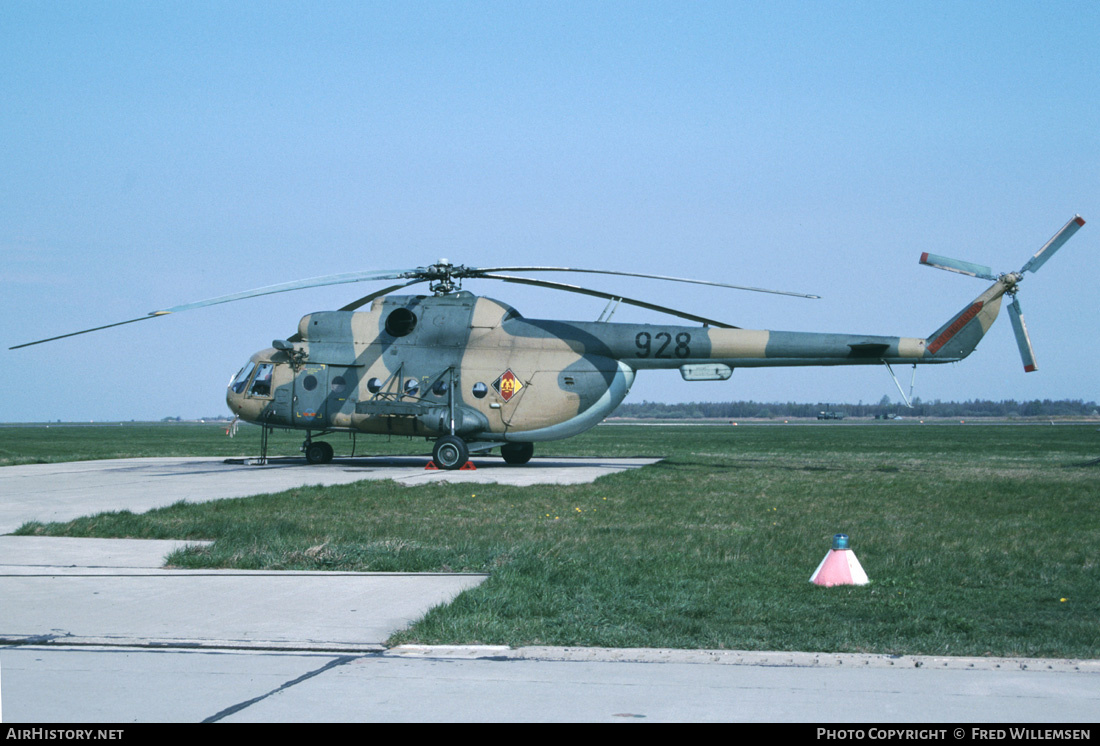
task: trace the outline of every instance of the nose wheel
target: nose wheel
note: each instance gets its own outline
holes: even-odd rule
[[[433,450],[433,460],[439,468],[449,470],[457,470],[467,463],[469,456],[468,448],[461,438],[451,435],[445,435],[436,440]]]

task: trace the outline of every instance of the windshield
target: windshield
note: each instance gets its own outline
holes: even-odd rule
[[[229,387],[234,393],[241,394],[255,366],[255,362],[250,362],[240,370],[230,383]]]

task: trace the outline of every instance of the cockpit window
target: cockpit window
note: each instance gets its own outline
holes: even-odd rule
[[[269,363],[261,363],[257,368],[253,382],[248,395],[254,397],[271,397],[271,385],[273,364]]]
[[[255,363],[251,361],[241,369],[231,382],[229,387],[233,392],[238,394],[242,393],[255,366]]]

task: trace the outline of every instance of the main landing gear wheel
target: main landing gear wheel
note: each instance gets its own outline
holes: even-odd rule
[[[433,460],[438,467],[448,470],[457,470],[467,463],[469,456],[468,448],[461,438],[451,435],[446,435],[437,439],[433,451]]]
[[[526,443],[516,442],[506,444],[501,447],[501,455],[507,464],[516,465],[526,464],[533,457],[534,443]]]
[[[334,449],[329,443],[318,441],[308,443],[305,448],[305,455],[308,463],[313,464],[325,464],[331,462],[334,454]]]

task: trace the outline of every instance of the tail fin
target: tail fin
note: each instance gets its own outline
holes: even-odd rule
[[[1002,298],[1009,286],[999,279],[983,293],[955,315],[926,339],[926,356],[946,361],[951,360],[960,360],[968,356],[982,339],[998,316]]]

